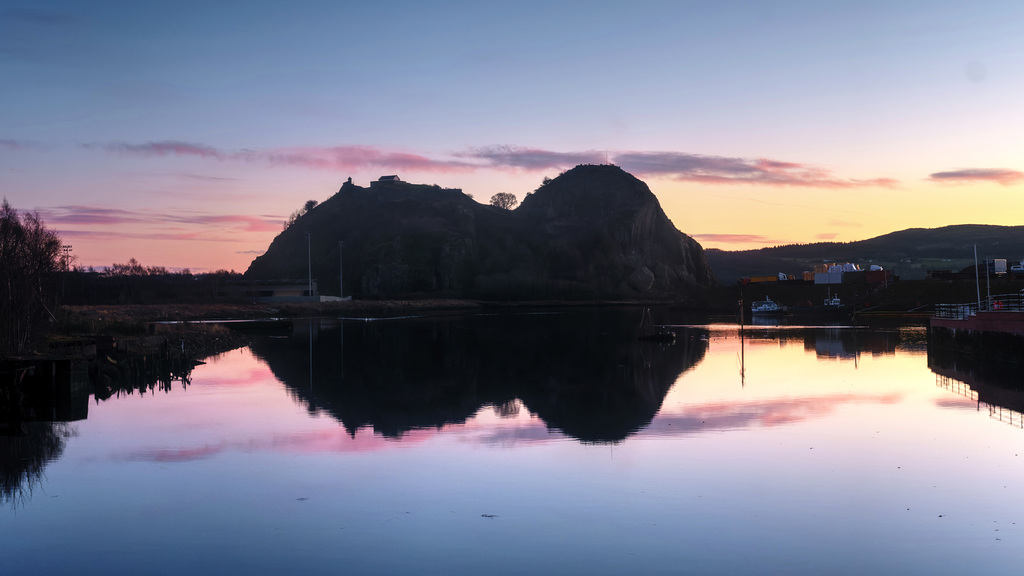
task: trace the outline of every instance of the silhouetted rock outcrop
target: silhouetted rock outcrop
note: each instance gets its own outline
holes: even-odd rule
[[[313,273],[323,293],[337,293],[340,240],[344,242],[345,294],[360,296],[427,296],[527,299],[680,298],[697,288],[715,283],[701,245],[675,228],[646,184],[616,166],[579,166],[546,183],[512,211],[478,203],[460,190],[393,181],[376,183],[368,189],[347,182],[338,193],[296,220],[274,240],[266,253],[253,261],[245,275],[253,279],[304,278],[307,273],[307,232],[312,246]]]

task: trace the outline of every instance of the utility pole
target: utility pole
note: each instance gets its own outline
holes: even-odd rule
[[[985,260],[986,268],[986,285],[987,297],[986,310],[991,310],[992,303],[991,294],[990,276],[989,275],[990,260],[987,256]]]
[[[69,262],[72,245],[65,245],[62,245],[63,257],[63,270],[61,288],[61,300],[65,300],[65,286],[66,278],[70,269],[69,268]]]
[[[978,310],[980,313],[981,309],[980,286],[978,264],[977,249],[977,245],[975,243],[974,248],[975,271],[976,273],[976,284],[977,300]]]
[[[343,298],[343,257],[342,253],[343,247],[343,241],[338,240],[339,250],[339,298]]]
[[[307,250],[308,260],[307,264],[308,276],[308,294],[311,299],[313,295],[312,289],[311,274],[311,233],[306,231],[307,241]]]

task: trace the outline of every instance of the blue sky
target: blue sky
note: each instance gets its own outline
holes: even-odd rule
[[[0,9],[0,192],[18,209],[36,210],[72,244],[81,264],[101,266],[135,257],[147,265],[243,270],[306,199],[324,200],[349,176],[362,185],[382,174],[397,173],[407,180],[462,188],[482,202],[498,191],[522,195],[576,163],[612,161],[648,183],[677,227],[706,245],[732,249],[821,240],[855,240],[909,227],[970,223],[1019,224],[1024,167],[1024,5],[1013,2],[373,2],[1,2]]]

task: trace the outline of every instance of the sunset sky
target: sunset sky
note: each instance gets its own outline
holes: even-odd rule
[[[580,163],[615,163],[647,182],[676,226],[708,248],[740,249],[799,242],[862,239],[905,228],[971,223],[1017,225],[1024,221],[1024,3],[1007,1],[803,2],[564,1],[470,2],[224,1],[180,2],[0,0],[0,192],[16,209],[37,211],[72,247],[80,265],[103,266],[136,258],[144,264],[205,271],[223,268],[244,271],[306,199],[326,200],[349,176],[360,186],[387,173],[408,181],[461,188],[483,203],[499,191],[523,197],[542,181]]]

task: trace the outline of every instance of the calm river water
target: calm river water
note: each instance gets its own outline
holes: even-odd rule
[[[186,381],[147,390],[89,395],[72,423],[24,423],[25,436],[0,439],[4,481],[0,517],[0,573],[13,575],[108,574],[944,574],[1016,572],[1024,559],[1024,392],[1007,387],[1021,378],[978,368],[970,373],[946,354],[929,353],[924,328],[757,326],[689,325],[672,344],[637,342],[637,310],[574,310],[559,312],[300,322],[283,330],[254,334],[252,346],[208,359]]]

